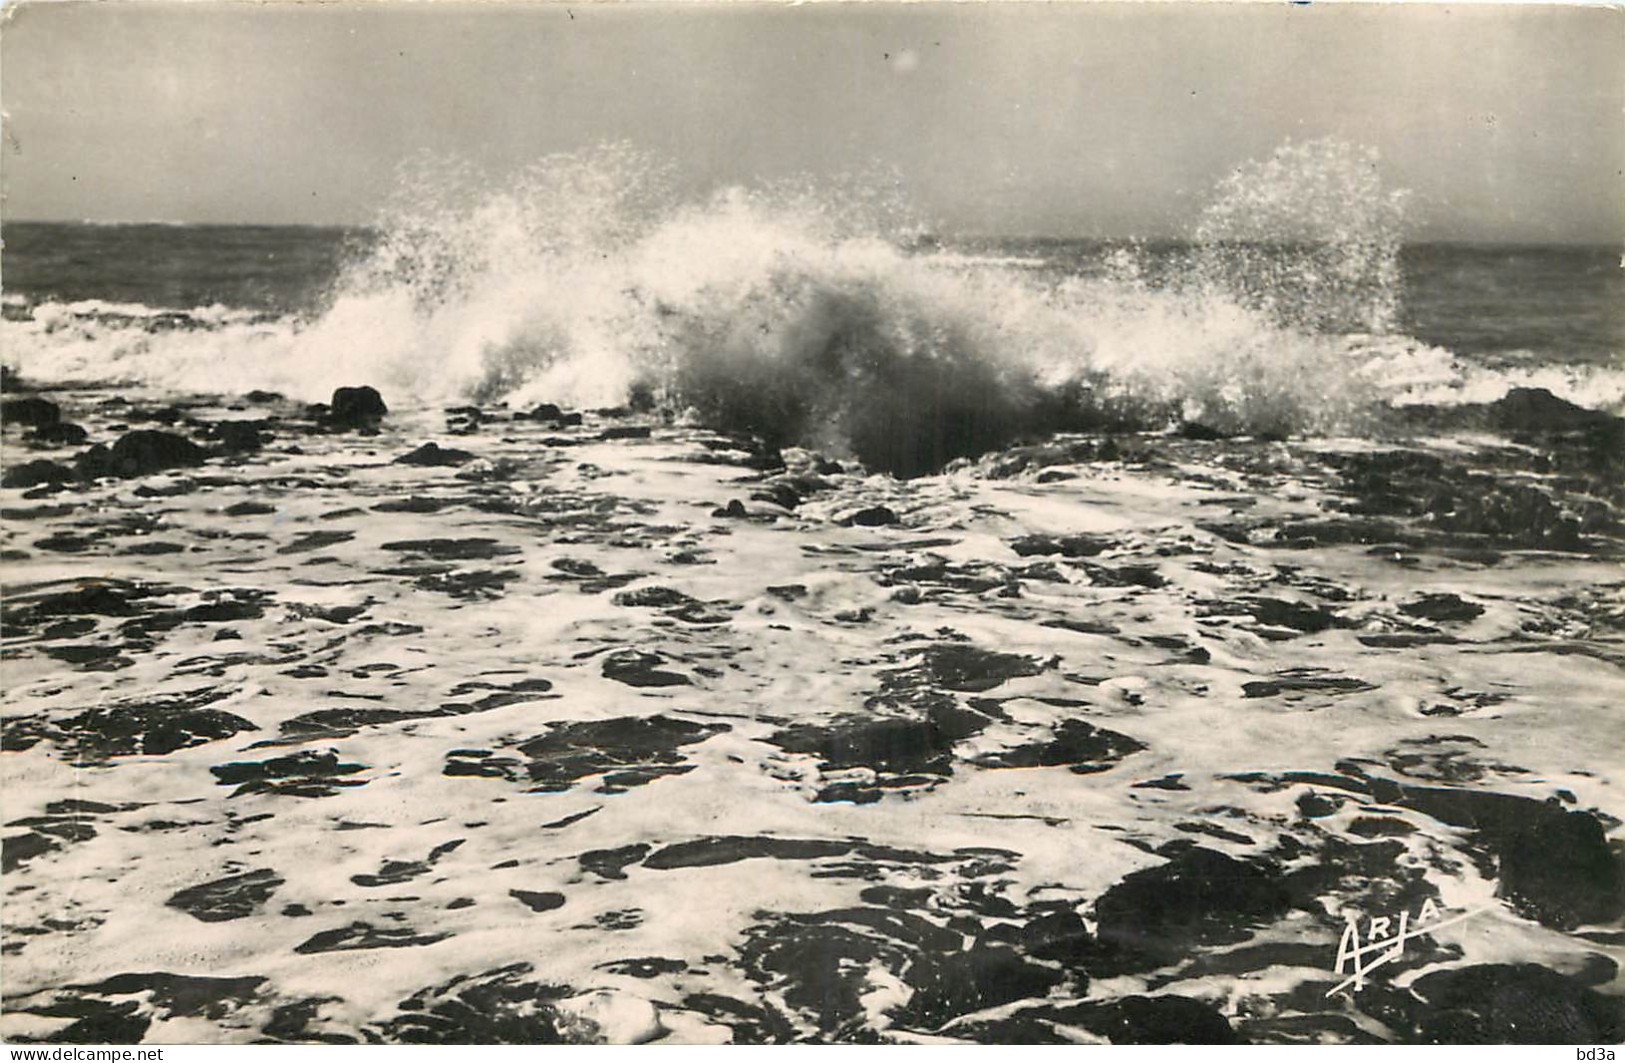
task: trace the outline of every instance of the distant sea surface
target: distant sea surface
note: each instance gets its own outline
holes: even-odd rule
[[[282,226],[111,225],[17,222],[4,225],[3,287],[10,305],[97,300],[178,309],[215,305],[280,313],[309,313],[320,309],[342,264],[371,246],[371,234],[364,229]],[[1419,244],[1403,250],[1403,330],[1412,337],[1494,365],[1575,364],[1625,365],[1625,271],[1618,248]],[[1119,244],[1096,240],[1016,239],[976,241],[977,252],[1040,263],[1046,268],[1089,275]],[[1177,243],[1150,246],[1148,255],[1174,257],[1184,249]]]

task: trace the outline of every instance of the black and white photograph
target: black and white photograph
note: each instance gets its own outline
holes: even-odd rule
[[[1561,1045],[1561,1059],[1612,1060],[1625,1036],[1625,129],[1625,7],[1537,3],[869,2],[14,0],[0,8],[0,592],[0,1040],[15,1061],[42,1045]]]

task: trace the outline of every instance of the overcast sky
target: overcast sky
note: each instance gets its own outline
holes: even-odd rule
[[[1379,148],[1388,180],[1414,190],[1423,238],[1625,241],[1625,11],[1603,8],[1499,6],[1083,4],[620,4],[177,4],[111,0],[97,3],[36,3],[13,11],[0,39],[0,102],[7,112],[2,181],[7,218],[289,222],[365,222],[391,186],[400,160],[427,149],[467,159],[499,177],[542,154],[623,139],[669,157],[694,190],[765,176],[857,170],[873,161],[897,167],[925,212],[964,232],[1155,236],[1182,231],[1214,182],[1231,167],[1282,142],[1331,134]]]

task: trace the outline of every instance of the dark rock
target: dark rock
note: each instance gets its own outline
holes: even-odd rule
[[[924,989],[921,1004],[930,1003],[933,1016],[974,995],[975,973],[954,968],[934,978],[939,969],[927,957],[930,952],[955,952],[962,946],[962,936],[911,913],[875,908],[848,908],[816,913],[783,915],[752,929],[739,955],[751,979],[780,986],[784,1003],[802,1013],[826,1035],[854,1026],[865,1014],[863,998],[872,985],[867,973],[877,967],[899,976],[917,955],[923,963],[917,980]]]
[[[299,534],[295,539],[279,548],[276,552],[280,555],[289,555],[306,553],[347,542],[354,538],[354,532],[343,530],[319,530]]]
[[[1046,665],[1031,657],[985,650],[963,643],[939,643],[917,651],[918,663],[911,669],[886,674],[886,679],[889,687],[913,686],[921,682],[949,690],[967,692],[980,692],[994,688],[1011,679],[1038,675],[1044,671]]]
[[[1436,622],[1464,622],[1473,620],[1484,613],[1484,608],[1475,602],[1469,602],[1451,593],[1426,593],[1412,600],[1400,603],[1399,608],[1405,615]]]
[[[1495,854],[1499,865],[1499,892],[1517,911],[1564,931],[1585,924],[1613,922],[1625,914],[1625,869],[1609,847],[1601,824],[1590,813],[1566,810],[1559,805],[1518,796],[1438,787],[1404,787],[1396,802],[1451,825],[1475,830],[1484,844]]]
[[[578,861],[583,870],[592,872],[605,879],[623,880],[627,877],[624,868],[641,860],[651,850],[648,844],[635,844],[610,850],[595,850],[579,854]]]
[[[749,515],[741,500],[733,499],[728,502],[726,506],[717,508],[711,511],[711,516],[721,518],[744,518]]]
[[[1130,995],[1108,1001],[1061,1008],[1045,1009],[1044,1014],[1066,1025],[1080,1027],[1108,1038],[1112,1044],[1169,1044],[1214,1045],[1244,1043],[1224,1016],[1207,1003],[1178,995],[1144,996]]]
[[[855,854],[872,861],[887,861],[908,864],[937,864],[949,862],[954,858],[850,841],[823,839],[798,839],[760,835],[756,836],[715,836],[669,845],[649,855],[643,862],[643,866],[652,870],[666,870],[727,865],[749,859],[802,860],[824,859]]]
[[[267,422],[242,420],[217,422],[209,427],[209,436],[220,444],[223,450],[230,453],[249,453],[261,449],[268,438],[264,433]]]
[[[0,840],[0,871],[9,874],[30,860],[60,848],[59,844],[46,835],[31,831],[23,834],[8,836]]]
[[[904,980],[915,990],[911,999],[895,1013],[905,1022],[934,1028],[957,1016],[1024,999],[1045,997],[1051,987],[1063,980],[1060,972],[1030,962],[1013,949],[978,945],[963,951],[940,953],[924,950],[904,974]]]
[[[1010,545],[1013,551],[1022,557],[1059,555],[1070,558],[1093,557],[1114,545],[1111,540],[1081,533],[1067,536],[1029,535],[1011,541]]]
[[[329,406],[328,422],[334,427],[344,429],[355,428],[376,429],[381,420],[389,411],[378,390],[370,386],[342,387],[335,390]]]
[[[645,979],[657,977],[661,975],[681,973],[690,969],[684,961],[660,957],[638,957],[601,964],[600,968],[614,974]]]
[[[203,922],[229,921],[250,916],[271,897],[285,881],[273,870],[263,869],[230,876],[177,891],[166,902],[167,906],[179,909]]]
[[[1272,680],[1247,682],[1242,685],[1243,696],[1247,698],[1271,697],[1286,693],[1326,693],[1331,694],[1354,693],[1375,689],[1374,685],[1351,677],[1325,676],[1286,676]]]
[[[71,482],[76,479],[78,474],[72,469],[53,461],[41,459],[7,467],[0,482],[0,486],[18,488],[34,487],[43,484],[61,484]]]
[[[408,453],[396,458],[394,463],[421,466],[458,466],[477,459],[473,453],[458,449],[443,448],[431,441]]]
[[[668,608],[698,605],[697,600],[686,594],[671,588],[655,586],[616,594],[612,600],[614,605],[625,607]]]
[[[680,673],[661,670],[658,666],[665,662],[658,654],[627,650],[621,650],[606,656],[602,664],[602,672],[605,677],[634,687],[665,687],[691,684],[690,678]]]
[[[1559,433],[1579,431],[1618,420],[1610,414],[1584,408],[1556,396],[1545,388],[1513,387],[1501,398],[1487,405],[1492,425],[1503,431],[1513,433]]]
[[[537,405],[527,413],[516,414],[516,419],[527,419],[539,421],[557,423],[565,417],[564,411],[557,404],[543,402]]]
[[[413,553],[437,560],[448,561],[487,560],[520,553],[521,547],[501,543],[489,538],[471,538],[467,539],[431,539],[391,541],[381,544],[384,550]]]
[[[696,723],[659,715],[651,717],[625,717],[562,724],[544,735],[521,744],[517,750],[530,759],[525,769],[536,790],[562,791],[583,777],[612,771],[604,785],[619,788],[640,785],[672,771],[672,766],[681,765],[684,758],[677,750],[728,730],[726,725]]]
[[[274,514],[277,510],[275,506],[258,502],[245,500],[226,507],[221,511],[226,515],[233,517],[265,515]]]
[[[839,523],[846,525],[865,527],[875,527],[895,525],[900,522],[898,515],[886,506],[875,506],[860,510],[847,516]]]
[[[379,928],[359,921],[344,927],[318,933],[294,948],[294,952],[304,954],[384,948],[412,947],[432,944],[446,938],[449,934],[420,935],[408,927]]]
[[[1178,851],[1166,864],[1132,873],[1106,891],[1096,902],[1097,935],[1102,943],[1146,958],[1150,966],[1158,966],[1191,955],[1198,945],[1232,944],[1248,937],[1251,928],[1274,920],[1288,911],[1292,902],[1282,873],[1271,865],[1239,861],[1213,850],[1195,846]]]
[[[60,419],[60,409],[57,404],[42,398],[32,396],[23,398],[6,400],[0,404],[0,423],[37,426],[46,426],[58,423]]]
[[[31,433],[28,438],[31,442],[48,445],[76,445],[84,443],[88,438],[88,433],[82,426],[64,422],[58,422],[41,426]]]
[[[131,478],[175,468],[202,466],[207,455],[202,449],[184,437],[160,431],[143,429],[129,432],[114,443],[110,451],[99,444],[82,453],[77,462],[80,476],[87,479],[103,477]]]
[[[333,795],[340,788],[365,785],[367,780],[341,777],[364,770],[365,765],[341,762],[335,751],[320,752],[306,751],[257,762],[234,762],[209,768],[222,785],[236,785],[233,797],[254,793],[265,793],[301,797],[323,797]]]
[[[1102,728],[1098,728],[1082,720],[1067,720],[1056,727],[1050,740],[1016,748],[978,758],[976,763],[995,768],[1023,768],[1066,765],[1076,774],[1090,774],[1109,770],[1127,756],[1146,748],[1145,744],[1128,736]]]
[[[646,439],[651,437],[651,429],[647,426],[632,426],[622,425],[606,427],[600,432],[599,439],[604,441]]]
[[[534,912],[545,912],[562,907],[566,901],[565,894],[554,892],[537,892],[514,889],[510,889],[509,895]]]
[[[225,695],[206,693],[154,699],[146,703],[125,703],[96,708],[46,727],[43,735],[63,746],[75,761],[97,761],[115,757],[165,754],[233,736],[239,732],[258,730],[252,722],[233,714],[200,706]]]
[[[400,1004],[403,1013],[380,1026],[381,1038],[390,1043],[464,1045],[490,1044],[547,1045],[590,1039],[593,1031],[582,1029],[579,1020],[561,1010],[555,1002],[573,992],[569,987],[526,980],[532,965],[521,963],[474,975],[460,974],[443,984],[419,990]]]
[[[1625,1036],[1625,1006],[1619,998],[1606,996],[1568,977],[1534,963],[1482,965],[1434,972],[1417,979],[1410,989],[1427,1004],[1418,1010],[1415,1040],[1437,1044],[1547,1044],[1618,1045]]]
[[[1240,606],[1261,623],[1272,626],[1286,628],[1306,633],[1318,633],[1336,627],[1350,626],[1348,622],[1322,606],[1265,597],[1246,597],[1239,600]]]

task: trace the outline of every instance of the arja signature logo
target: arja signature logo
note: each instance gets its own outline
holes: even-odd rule
[[[1397,920],[1389,916],[1375,917],[1367,921],[1364,945],[1361,938],[1359,913],[1350,912],[1339,945],[1334,972],[1341,976],[1351,964],[1352,974],[1327,992],[1327,997],[1350,988],[1357,990],[1363,988],[1366,975],[1382,965],[1402,957],[1407,940],[1419,937],[1492,910],[1488,907],[1449,917],[1430,898],[1423,903],[1413,923],[1408,912],[1402,911]]]

